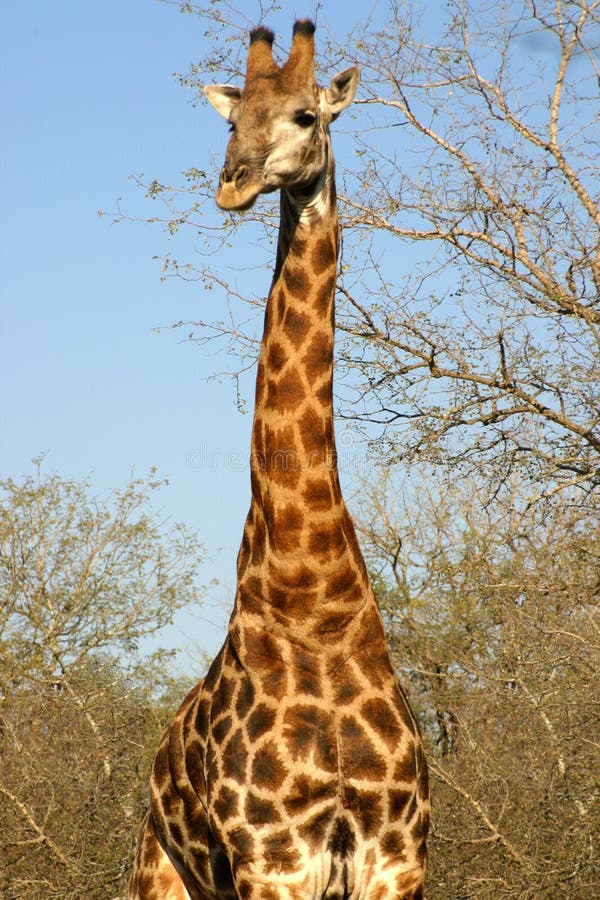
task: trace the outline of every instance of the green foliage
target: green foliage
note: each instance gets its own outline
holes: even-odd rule
[[[203,554],[196,536],[179,524],[165,530],[150,505],[151,494],[161,486],[152,473],[148,479],[137,479],[105,500],[91,497],[88,485],[38,473],[37,478],[29,477],[19,484],[10,479],[0,483],[0,594],[3,599],[0,615],[0,638],[1,658],[19,659],[19,677],[54,678],[83,663],[89,654],[105,651],[134,654],[141,638],[168,624],[178,609],[199,599],[196,571]]]
[[[200,601],[196,570],[203,553],[196,536],[180,525],[165,528],[151,506],[152,495],[161,485],[154,475],[133,481],[103,501],[91,495],[88,483],[43,475],[38,464],[37,477],[0,482],[0,841],[4,851],[0,872],[0,896],[13,900],[108,898],[123,897],[135,839],[147,798],[148,770],[158,739],[190,683],[168,676],[168,654],[158,651],[146,658],[138,653],[140,639],[158,632],[180,607]]]

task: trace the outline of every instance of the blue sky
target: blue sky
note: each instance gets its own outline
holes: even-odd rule
[[[235,583],[235,557],[250,496],[246,460],[252,415],[237,412],[233,383],[204,380],[221,362],[194,344],[182,343],[180,332],[159,328],[178,320],[198,318],[203,298],[201,288],[174,279],[161,284],[159,263],[152,258],[178,246],[156,227],[138,223],[113,225],[111,215],[100,217],[97,210],[113,211],[120,196],[123,207],[150,215],[128,175],[140,173],[167,181],[192,165],[210,170],[226,146],[226,128],[210,107],[195,106],[172,73],[185,71],[203,55],[204,27],[198,17],[180,14],[176,6],[150,0],[105,0],[101,3],[37,2],[6,5],[0,42],[0,88],[4,128],[0,169],[2,208],[0,251],[2,268],[0,354],[3,400],[0,412],[0,475],[18,477],[32,472],[31,458],[47,452],[47,468],[68,477],[90,477],[95,492],[104,493],[154,466],[172,482],[160,497],[163,514],[197,529],[210,555],[200,580],[220,579],[197,614],[181,616],[162,641],[197,656],[202,649],[214,654],[222,638]],[[326,5],[330,25],[342,19],[346,30],[364,14],[364,5],[337,1]],[[305,10],[292,7],[280,14],[273,27],[290,27],[296,15],[313,14],[314,2]],[[258,3],[243,4],[251,20]]]

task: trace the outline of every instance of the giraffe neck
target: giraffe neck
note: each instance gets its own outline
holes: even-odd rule
[[[333,389],[334,301],[338,248],[338,225],[333,164],[309,197],[293,197],[282,191],[280,227],[276,267],[266,309],[264,332],[259,360],[251,451],[252,500],[238,559],[238,591],[235,610],[255,613],[275,626],[291,629],[297,638],[303,627],[315,635],[342,630],[364,605],[368,581],[355,533],[340,492],[333,423]]]
[[[282,191],[276,267],[266,309],[264,331],[258,366],[254,421],[251,446],[253,503],[266,514],[271,500],[284,503],[299,493],[300,483],[308,474],[326,473],[333,484],[338,485],[333,419],[334,296],[338,247],[338,227],[333,176],[323,177],[312,196],[301,200]],[[272,535],[279,530],[275,520],[270,531]]]

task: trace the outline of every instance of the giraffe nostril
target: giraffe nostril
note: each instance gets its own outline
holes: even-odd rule
[[[219,180],[221,185],[229,184],[233,184],[236,189],[240,189],[250,176],[250,171],[249,167],[243,164],[232,170],[226,164],[221,171]]]
[[[245,165],[239,166],[234,175],[234,179],[235,183],[238,188],[242,186],[244,182],[248,179],[250,172],[249,168]]]

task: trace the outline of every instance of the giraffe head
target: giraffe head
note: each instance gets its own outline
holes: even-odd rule
[[[284,188],[291,192],[310,193],[330,166],[328,126],[352,101],[359,81],[359,69],[351,68],[335,76],[327,89],[317,85],[314,72],[314,24],[307,20],[300,20],[294,24],[292,48],[288,59],[283,66],[279,67],[272,57],[273,32],[261,27],[251,31],[245,83],[243,89],[227,85],[214,85],[205,87],[206,96],[217,111],[229,121],[233,133],[227,148],[225,162],[220,177],[216,200],[220,208],[241,210],[251,207],[259,194]]]

